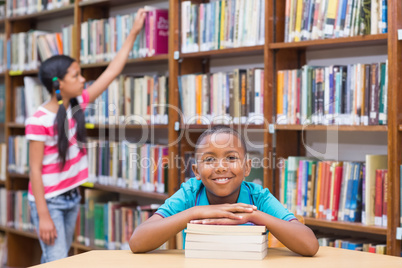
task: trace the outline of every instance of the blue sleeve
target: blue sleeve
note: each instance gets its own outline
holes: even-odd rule
[[[194,189],[193,185],[188,182],[182,184],[180,189],[174,194],[169,198],[168,198],[162,206],[161,205],[155,213],[158,214],[165,218],[174,215],[187,209],[194,206],[195,202],[195,198]]]
[[[267,188],[263,188],[265,189],[262,189],[259,195],[258,194],[256,199],[257,199],[255,204],[257,207],[257,209],[270,215],[283,220],[288,221],[289,221],[296,218],[293,213],[289,212],[270,192]]]

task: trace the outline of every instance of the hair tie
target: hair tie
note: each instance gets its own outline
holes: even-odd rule
[[[58,80],[58,77],[53,77],[52,80],[54,82]]]
[[[62,105],[63,104],[63,100],[59,100],[58,103],[60,105]]]
[[[56,94],[60,94],[60,90],[59,89],[55,91]]]

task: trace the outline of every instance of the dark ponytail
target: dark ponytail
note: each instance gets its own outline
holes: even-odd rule
[[[61,165],[61,169],[63,168],[66,162],[69,145],[69,137],[67,136],[69,132],[69,123],[67,117],[67,112],[65,108],[61,97],[59,80],[63,80],[69,67],[75,60],[70,57],[63,55],[57,55],[48,59],[42,63],[39,72],[39,78],[42,83],[50,94],[53,94],[54,90],[59,104],[59,108],[55,118],[54,131],[58,134],[57,143],[59,156],[59,160]],[[82,144],[86,143],[86,131],[85,126],[84,113],[76,98],[72,98],[70,101],[72,112],[77,125],[76,136],[78,143]],[[82,145],[81,150],[86,149]]]

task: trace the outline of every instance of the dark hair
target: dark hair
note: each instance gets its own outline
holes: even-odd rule
[[[218,134],[223,133],[233,135],[237,137],[239,139],[244,150],[244,153],[246,156],[247,152],[247,148],[246,143],[244,139],[240,134],[239,132],[226,125],[216,125],[209,129],[208,129],[201,134],[196,143],[195,148],[195,152],[200,146],[200,144],[205,137],[215,134],[215,135]]]
[[[44,61],[41,65],[39,72],[39,79],[51,95],[55,93],[55,90],[59,89],[59,80],[63,80],[66,74],[68,69],[75,60],[73,58],[63,55],[56,55]],[[67,137],[68,127],[67,112],[63,104],[60,104],[55,120],[54,129],[55,133],[58,135],[57,142],[59,158],[61,165],[61,169],[63,168],[66,162],[67,154],[69,146],[69,137]],[[84,113],[79,104],[76,98],[71,98],[70,101],[71,108],[73,112],[73,117],[75,120],[77,125],[76,136],[79,143],[86,143],[86,131],[85,126]],[[80,150],[84,150],[83,146]],[[54,79],[56,76],[58,80]],[[64,129],[66,125],[67,130]]]

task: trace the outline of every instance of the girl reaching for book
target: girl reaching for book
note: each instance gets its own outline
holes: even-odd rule
[[[62,55],[53,56],[42,63],[39,72],[39,78],[51,95],[51,99],[38,108],[37,112],[26,121],[26,137],[29,141],[29,154],[30,176],[28,200],[30,205],[32,221],[36,228],[42,250],[41,262],[48,262],[67,257],[72,241],[81,198],[77,187],[87,180],[88,174],[87,152],[83,145],[86,141],[84,110],[87,104],[95,100],[122,71],[134,42],[144,23],[145,11],[141,8],[137,13],[132,29],[115,57],[103,73],[84,91],[84,84],[85,80],[82,76],[79,63],[70,57]]]
[[[196,144],[195,151],[196,164],[192,166],[195,176],[182,184],[180,189],[173,195],[147,220],[136,228],[129,242],[131,250],[135,253],[146,252],[157,248],[179,232],[186,228],[187,223],[208,224],[224,224],[237,225],[249,222],[259,225],[265,225],[270,232],[281,242],[291,250],[305,256],[314,256],[318,249],[318,242],[313,232],[303,224],[299,222],[295,216],[286,209],[282,205],[269,191],[256,184],[243,181],[250,174],[251,166],[251,160],[247,158],[247,151],[245,142],[238,132],[226,126],[217,126],[204,132],[199,138]]]

